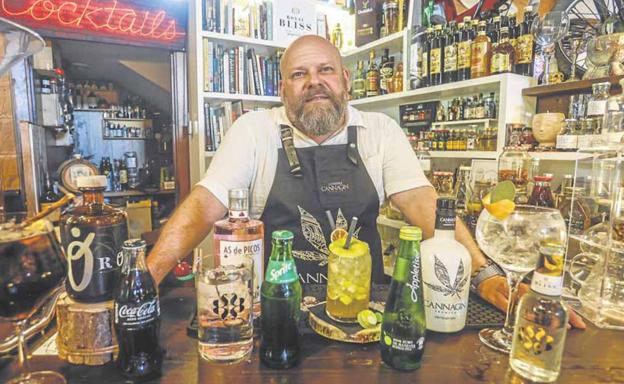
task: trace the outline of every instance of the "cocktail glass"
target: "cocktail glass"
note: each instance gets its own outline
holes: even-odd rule
[[[367,243],[354,238],[351,242],[349,249],[344,249],[345,237],[331,243],[329,247],[327,293],[326,312],[329,317],[340,322],[352,323],[357,322],[357,314],[361,311],[367,309],[370,301],[371,267],[371,257],[369,248]]]
[[[545,65],[542,84],[549,84],[550,62],[552,56],[554,52],[555,44],[567,34],[569,25],[569,19],[566,12],[558,11],[552,11],[544,15],[535,18],[531,27],[531,31],[535,37],[537,43],[542,49]]]
[[[22,374],[7,383],[12,384],[43,383],[66,383],[64,377],[56,372],[48,371],[28,372],[28,352],[25,337],[25,329],[29,318],[51,298],[58,294],[66,275],[66,263],[63,251],[57,241],[50,223],[44,219],[27,226],[22,226],[10,217],[6,222],[0,224],[0,320],[10,321],[14,324],[17,336],[18,360]],[[18,220],[25,218],[19,215]]]
[[[485,328],[479,332],[479,338],[485,345],[500,352],[509,353],[511,348],[515,313],[516,297],[518,286],[526,274],[534,269],[541,253],[545,254],[549,257],[564,255],[566,240],[566,225],[560,213],[557,209],[525,205],[518,205],[510,215],[502,220],[498,220],[486,210],[482,211],[477,223],[476,234],[477,243],[486,255],[499,265],[505,271],[509,290],[509,301],[504,325],[502,329]]]

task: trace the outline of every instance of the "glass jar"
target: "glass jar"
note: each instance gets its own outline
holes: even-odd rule
[[[516,203],[524,204],[528,201],[527,190],[527,186],[530,176],[529,171],[531,164],[532,157],[527,152],[516,147],[507,147],[499,158],[498,169],[498,182],[508,180],[514,183],[516,190]]]
[[[590,208],[588,207],[584,198],[584,187],[565,187],[563,197],[556,208],[560,210],[569,230],[569,233],[575,235],[580,235],[591,226],[591,215]]]
[[[606,109],[607,102],[609,95],[611,84],[610,82],[602,82],[600,83],[596,83],[592,85],[592,95],[588,101],[587,106],[586,117],[603,117],[605,113]]]
[[[623,94],[615,95],[608,98],[606,105],[606,109],[603,121],[602,131],[606,144],[616,144],[620,142],[624,134],[624,92]],[[620,85],[624,87],[624,79],[620,80]]]
[[[464,213],[464,221],[474,238],[478,218],[483,208],[482,200],[490,191],[493,185],[491,182],[483,180],[477,180],[475,182],[466,205]]]
[[[383,11],[386,35],[390,35],[394,33],[399,32],[399,16],[398,3],[393,0],[386,0],[383,4]]]
[[[437,192],[439,196],[444,197],[449,197],[453,196],[453,173],[451,172],[438,171],[433,173],[433,185]]]
[[[532,191],[531,196],[529,199],[528,204],[543,207],[555,208],[555,202],[554,197],[552,193],[551,186],[552,176],[544,176],[534,176],[535,184]]]

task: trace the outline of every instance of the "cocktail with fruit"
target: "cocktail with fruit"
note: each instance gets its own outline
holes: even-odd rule
[[[371,257],[368,244],[355,238],[351,240],[349,248],[344,248],[347,238],[343,237],[332,242],[329,247],[327,295],[326,312],[329,317],[340,322],[357,322],[357,316],[359,312],[368,308],[370,297],[371,269]]]

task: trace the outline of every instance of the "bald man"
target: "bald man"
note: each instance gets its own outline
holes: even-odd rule
[[[214,157],[205,175],[169,220],[148,259],[149,269],[157,282],[208,235],[216,221],[224,217],[228,210],[228,190],[235,188],[250,188],[250,217],[263,220],[265,227],[265,266],[270,255],[271,233],[277,229],[287,229],[294,233],[293,253],[302,284],[324,284],[327,280],[327,250],[331,229],[328,215],[338,222],[358,217],[358,237],[369,244],[372,257],[372,278],[375,283],[385,283],[379,234],[376,228],[376,219],[385,196],[402,211],[410,223],[422,228],[424,238],[430,238],[434,232],[436,193],[426,178],[414,153],[403,132],[395,121],[383,114],[359,111],[348,105],[349,75],[336,48],[326,40],[316,36],[304,36],[293,42],[282,56],[280,90],[283,106],[269,110],[252,112],[242,116],[232,125]],[[507,305],[505,280],[497,269],[488,263],[462,223],[458,221],[456,237],[469,251],[472,257],[473,281],[479,294],[502,309]]]

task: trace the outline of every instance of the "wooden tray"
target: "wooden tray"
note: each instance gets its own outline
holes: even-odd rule
[[[364,329],[357,323],[340,323],[328,317],[325,310],[325,301],[313,306],[308,306],[309,316],[309,326],[318,334],[329,339],[348,343],[361,344],[379,342],[381,331],[381,323],[379,323],[373,328]]]

